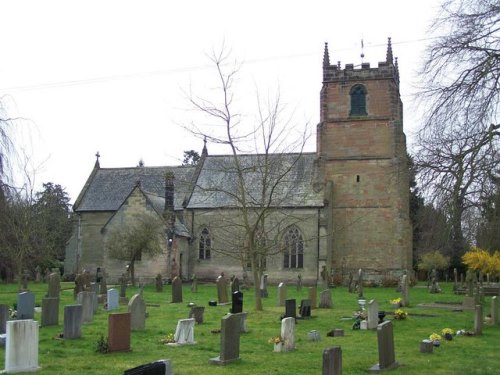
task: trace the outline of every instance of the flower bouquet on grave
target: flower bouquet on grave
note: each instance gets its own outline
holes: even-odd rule
[[[430,340],[432,341],[434,346],[437,347],[441,346],[440,345],[440,342],[442,338],[441,335],[440,335],[436,333],[432,333],[429,337],[429,341]]]
[[[408,313],[402,309],[396,309],[394,313],[394,318],[397,320],[405,320],[408,315]]]
[[[280,336],[274,336],[268,340],[268,344],[269,343],[274,345],[274,352],[281,352],[284,342],[282,337]]]
[[[160,342],[163,344],[175,343],[174,335],[173,333],[169,333],[164,337],[160,339]]]
[[[450,328],[445,328],[441,331],[441,335],[446,339],[444,340],[451,341],[453,338],[453,333],[454,331]]]
[[[401,298],[394,298],[396,299],[392,299],[389,301],[392,306],[392,307],[397,308],[401,307]]]

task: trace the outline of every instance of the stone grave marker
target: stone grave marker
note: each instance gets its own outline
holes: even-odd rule
[[[267,274],[263,274],[262,276],[261,274],[260,285],[260,293],[262,298],[266,298],[268,297],[267,282],[268,276]]]
[[[342,351],[340,346],[330,348],[323,350],[323,360],[322,375],[342,375]]]
[[[292,317],[292,318],[296,319],[296,300],[294,299],[287,299],[285,302],[285,313],[284,318]]]
[[[75,278],[74,283],[75,283],[74,292],[74,297],[76,301],[76,299],[78,294],[83,291],[85,290],[83,274],[79,273],[78,273]]]
[[[357,283],[358,289],[358,298],[364,298],[363,293],[364,293],[363,288],[363,270],[360,268],[358,271],[358,279]]]
[[[119,299],[119,304],[128,304],[128,299],[126,295],[128,282],[128,278],[127,278],[126,274],[122,274],[122,275],[119,279],[120,286]]]
[[[38,322],[31,319],[22,320],[8,321],[6,329],[7,333],[5,356],[5,373],[26,372],[33,372],[39,370],[38,359],[39,333],[39,327]]]
[[[81,305],[82,305],[82,323],[89,323],[93,321],[93,297],[91,292],[83,291],[78,294],[77,299],[77,303]]]
[[[131,316],[128,312],[126,313],[116,313],[108,315],[108,352],[130,351],[131,323]]]
[[[139,366],[124,371],[123,375],[173,375],[173,372],[170,360],[161,360]]]
[[[379,320],[378,313],[378,303],[377,301],[372,299],[368,303],[367,310],[367,329],[376,329],[378,325]]]
[[[183,302],[182,289],[182,280],[177,276],[173,278],[172,285],[172,303],[181,303]]]
[[[193,274],[191,285],[191,292],[196,293],[197,291],[197,278],[195,274]]]
[[[497,325],[499,322],[498,308],[498,304],[497,300],[498,298],[497,296],[493,296],[491,300],[491,324],[493,325]],[[1,330],[1,326],[0,329]]]
[[[178,345],[195,344],[194,337],[194,330],[195,320],[191,318],[192,319],[182,319],[178,320],[174,337],[175,343],[170,343],[167,345]]]
[[[231,292],[233,293],[237,291],[240,291],[240,283],[238,278],[236,277],[235,276],[231,282]]]
[[[474,323],[474,334],[477,335],[482,335],[483,312],[482,306],[483,305],[477,305],[475,306]]]
[[[283,346],[282,351],[287,352],[295,350],[295,319],[291,318],[284,318],[281,322],[281,337],[283,340]]]
[[[35,295],[29,291],[18,293],[17,298],[17,316],[16,316],[18,320],[29,319],[33,319],[34,317],[35,299]]]
[[[81,329],[83,313],[83,308],[81,304],[76,304],[72,305],[68,305],[64,306],[64,318],[63,339],[76,339],[81,337]]]
[[[296,288],[297,292],[300,292],[302,288],[302,278],[300,274],[297,277],[297,283]]]
[[[55,325],[59,325],[59,298],[51,298],[47,297],[42,299],[41,327]]]
[[[458,284],[458,273],[457,268],[454,268],[453,270],[454,278],[453,291],[457,291],[459,287]]]
[[[115,310],[119,308],[119,293],[117,289],[112,288],[107,291],[107,311],[110,311]]]
[[[6,324],[8,320],[9,316],[9,309],[8,305],[4,304],[0,304],[0,334],[5,334],[6,332]]]
[[[128,304],[128,312],[130,313],[131,327],[131,331],[138,331],[146,329],[145,328],[146,312],[146,305],[144,300],[141,294],[135,294],[130,300]]]
[[[40,266],[37,265],[35,268],[35,282],[39,283],[40,282],[42,281],[42,274]]]
[[[311,317],[311,300],[309,299],[302,299],[299,308],[299,314],[301,319],[310,319]]]
[[[240,317],[240,333],[246,333],[248,332],[246,324],[247,312],[239,312],[241,313],[232,314]]]
[[[277,291],[278,296],[277,297],[277,306],[284,306],[287,294],[287,287],[285,283],[281,282],[282,283],[279,283]]]
[[[157,276],[155,278],[155,282],[156,292],[163,292],[163,283],[161,274],[157,274]]]
[[[199,324],[203,323],[203,318],[205,307],[203,306],[192,306],[188,317],[190,318],[194,318],[197,324]]]
[[[233,314],[242,313],[243,311],[243,293],[239,291],[235,291],[232,295],[232,306],[230,312]]]
[[[433,353],[433,348],[434,346],[432,341],[427,339],[423,340],[422,340],[420,344],[420,352],[423,353]]]
[[[107,289],[106,276],[107,278],[106,272],[104,268],[101,268],[99,272],[100,274],[100,275],[96,280],[99,284],[100,289],[99,292],[100,295],[106,295],[107,293]]]
[[[227,281],[225,278],[223,272],[217,279],[216,281],[217,287],[218,300],[218,304],[227,304],[228,302],[227,287]]]
[[[393,331],[392,321],[385,321],[377,326],[377,334],[379,363],[375,365],[368,370],[371,372],[379,372],[391,369],[396,369],[399,365],[395,358],[395,353]]]
[[[92,309],[94,314],[97,312],[99,304],[98,301],[98,292],[99,288],[98,284],[94,283],[91,283],[90,288],[90,290],[92,298]]]
[[[47,297],[54,298],[59,298],[60,290],[60,273],[58,269],[57,272],[55,272],[51,273],[48,277],[48,292]]]
[[[405,274],[402,276],[401,287],[401,306],[404,307],[408,307],[410,303],[409,300],[409,285],[408,276],[409,275]]]
[[[353,274],[354,273],[350,272],[348,278],[348,289],[349,293],[354,293],[355,289],[355,284],[353,278]]]
[[[315,287],[309,287],[308,290],[308,298],[311,302],[311,309],[315,309],[317,306],[317,288]]]
[[[240,344],[240,332],[241,318],[235,314],[228,314],[221,319],[220,348],[220,356],[210,359],[210,363],[214,364],[223,365],[231,363],[240,360],[239,354]]]
[[[325,290],[321,291],[320,296],[320,301],[319,308],[331,308],[332,306],[332,297],[330,288]]]

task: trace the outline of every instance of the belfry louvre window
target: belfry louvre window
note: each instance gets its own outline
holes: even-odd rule
[[[200,235],[199,244],[199,259],[210,259],[211,255],[211,239],[210,234],[207,228],[203,228]]]
[[[304,244],[303,237],[300,231],[296,226],[291,226],[287,231],[284,236],[283,240],[284,250],[284,268],[303,268],[303,258]]]
[[[351,88],[350,92],[351,104],[350,116],[367,116],[366,105],[366,95],[367,93],[366,88],[362,85],[356,85]]]

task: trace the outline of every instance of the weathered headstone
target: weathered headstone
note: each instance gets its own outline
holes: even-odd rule
[[[493,296],[491,300],[491,314],[490,312],[491,318],[491,323],[492,325],[496,325],[499,323],[498,304],[497,300],[498,298],[497,296]]]
[[[466,296],[471,297],[475,296],[474,295],[474,291],[475,275],[473,270],[469,268],[466,272],[466,276],[465,280],[466,286]]]
[[[323,360],[322,375],[342,375],[342,351],[340,346],[336,347],[328,348],[323,351]]]
[[[104,268],[101,268],[100,271],[100,278],[99,282],[100,290],[99,289],[100,295],[106,295],[107,293],[106,272]]]
[[[35,268],[35,282],[39,283],[40,282],[42,281],[42,274],[40,266],[37,265]]]
[[[75,278],[74,283],[75,283],[74,292],[74,298],[76,299],[79,293],[85,291],[84,281],[84,277],[83,274],[79,273],[78,273]]]
[[[353,274],[354,273],[350,272],[348,278],[348,289],[349,293],[354,293],[355,289],[355,284],[353,278]]]
[[[60,290],[60,272],[58,271],[50,274],[48,278],[48,292],[47,297],[54,298],[59,298]]]
[[[107,311],[110,311],[115,310],[119,308],[119,293],[117,289],[112,288],[107,291]]]
[[[170,360],[161,360],[139,366],[124,371],[123,375],[173,375],[173,372]]]
[[[117,313],[113,314],[108,314],[108,351],[111,352],[126,351],[130,351],[131,323],[131,318],[130,313]]]
[[[320,296],[320,302],[319,307],[322,308],[331,308],[332,306],[332,297],[330,288],[325,290],[321,291]]]
[[[192,279],[191,288],[191,292],[196,293],[197,291],[197,278],[195,274],[193,274]]]
[[[284,306],[287,294],[287,286],[282,281],[278,286],[277,292],[278,296],[277,297],[277,306]]]
[[[379,363],[370,368],[369,371],[374,372],[380,372],[386,370],[397,368],[399,365],[395,358],[395,353],[393,331],[392,321],[385,321],[377,326],[377,334]]]
[[[127,274],[122,274],[122,275],[119,279],[120,286],[119,299],[119,303],[122,304],[128,304],[128,299],[126,296],[127,287],[128,283],[128,279],[126,275]]]
[[[358,271],[358,283],[357,281],[358,289],[358,298],[364,298],[363,293],[363,270],[360,268]]]
[[[482,305],[477,305],[475,306],[474,323],[474,334],[477,335],[482,335],[483,314],[483,312]]]
[[[155,282],[156,292],[163,292],[163,285],[162,276],[161,274],[157,274],[157,276],[155,278]]]
[[[378,317],[378,303],[376,300],[372,300],[368,302],[367,311],[367,329],[376,329],[378,325],[379,318]]]
[[[221,319],[220,348],[220,354],[218,357],[210,359],[210,363],[215,364],[223,365],[240,360],[239,354],[240,342],[240,330],[241,318],[234,314],[228,314]]]
[[[267,274],[263,274],[262,276],[261,274],[260,285],[260,293],[262,298],[266,298],[268,297],[267,282],[268,275]]]
[[[329,283],[330,275],[325,265],[323,265],[322,268],[320,275],[321,275],[321,281],[322,279],[321,285],[323,289],[328,289],[329,287]]]
[[[5,355],[5,373],[26,372],[33,372],[39,370],[38,361],[39,331],[38,322],[30,319],[25,320],[9,321],[7,323],[7,335]]]
[[[311,302],[311,307],[312,309],[316,309],[317,307],[317,288],[315,287],[309,287],[308,290],[308,298]]]
[[[302,278],[300,273],[297,277],[297,286],[296,288],[297,292],[300,292],[302,288]]]
[[[177,275],[172,281],[172,303],[181,303],[183,302],[182,289],[182,281]]]
[[[98,295],[99,285],[95,283],[92,282],[90,286],[90,290],[92,298],[93,313],[95,314],[97,312],[99,304],[98,299]]]
[[[175,345],[195,344],[194,337],[194,329],[195,319],[180,319],[177,324],[177,325],[174,337],[175,343],[171,344]]]
[[[78,294],[77,299],[77,303],[81,305],[82,305],[82,323],[88,323],[93,321],[93,296],[91,292],[83,291]]]
[[[199,324],[203,323],[203,318],[205,307],[203,306],[192,306],[188,317],[190,318],[194,318],[196,322],[197,323]]]
[[[433,352],[433,348],[434,346],[432,341],[427,339],[423,340],[422,340],[420,344],[420,352],[425,353],[431,353]]]
[[[301,319],[307,319],[311,318],[311,300],[309,299],[302,299],[299,308],[299,314]]]
[[[17,298],[17,320],[29,319],[33,319],[34,317],[35,299],[35,295],[31,292],[28,291],[24,292],[18,293]]]
[[[144,300],[141,294],[135,294],[130,300],[128,304],[128,312],[130,313],[131,327],[131,331],[143,330],[145,329],[146,311],[146,305]]]
[[[41,327],[55,325],[59,325],[59,298],[47,298],[42,299]]]
[[[0,304],[0,334],[2,334],[6,333],[6,324],[9,317],[9,309],[8,305],[4,304]]]
[[[402,276],[401,283],[401,306],[404,307],[408,307],[409,305],[409,285],[408,276],[409,275],[405,274]]]
[[[296,300],[294,299],[287,299],[285,302],[285,313],[284,318],[292,317],[292,318],[296,319]]]
[[[308,335],[308,340],[311,341],[320,341],[320,335],[318,331],[316,330],[313,330],[309,331],[307,335]]]
[[[64,318],[63,339],[76,339],[81,337],[81,333],[82,317],[83,310],[82,305],[78,304],[68,305],[64,306]]]
[[[243,311],[243,293],[239,291],[235,291],[232,295],[232,306],[230,312],[233,314],[242,313]]]
[[[291,318],[284,318],[281,322],[281,337],[283,341],[283,351],[286,352],[293,351],[295,348],[295,319]]]
[[[222,272],[221,275],[217,278],[216,282],[217,286],[218,302],[218,304],[224,304],[228,303],[227,286],[227,281]]]

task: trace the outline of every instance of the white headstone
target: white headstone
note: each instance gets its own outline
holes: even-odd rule
[[[28,320],[7,321],[7,338],[5,356],[5,373],[26,372],[31,372],[39,370],[38,361],[39,329],[38,322],[30,319]]]
[[[119,308],[119,291],[116,289],[112,288],[108,290],[107,291],[107,309],[108,311],[115,310]]]
[[[176,331],[174,337],[175,343],[179,345],[190,344],[194,344],[194,332],[195,318],[189,319],[180,319],[177,324]]]
[[[378,324],[378,302],[375,300],[371,300],[368,304],[367,326],[367,329],[376,329]]]
[[[281,337],[283,340],[283,351],[287,352],[288,351],[293,351],[295,348],[295,319],[290,317],[288,318],[284,318],[281,322]]]

